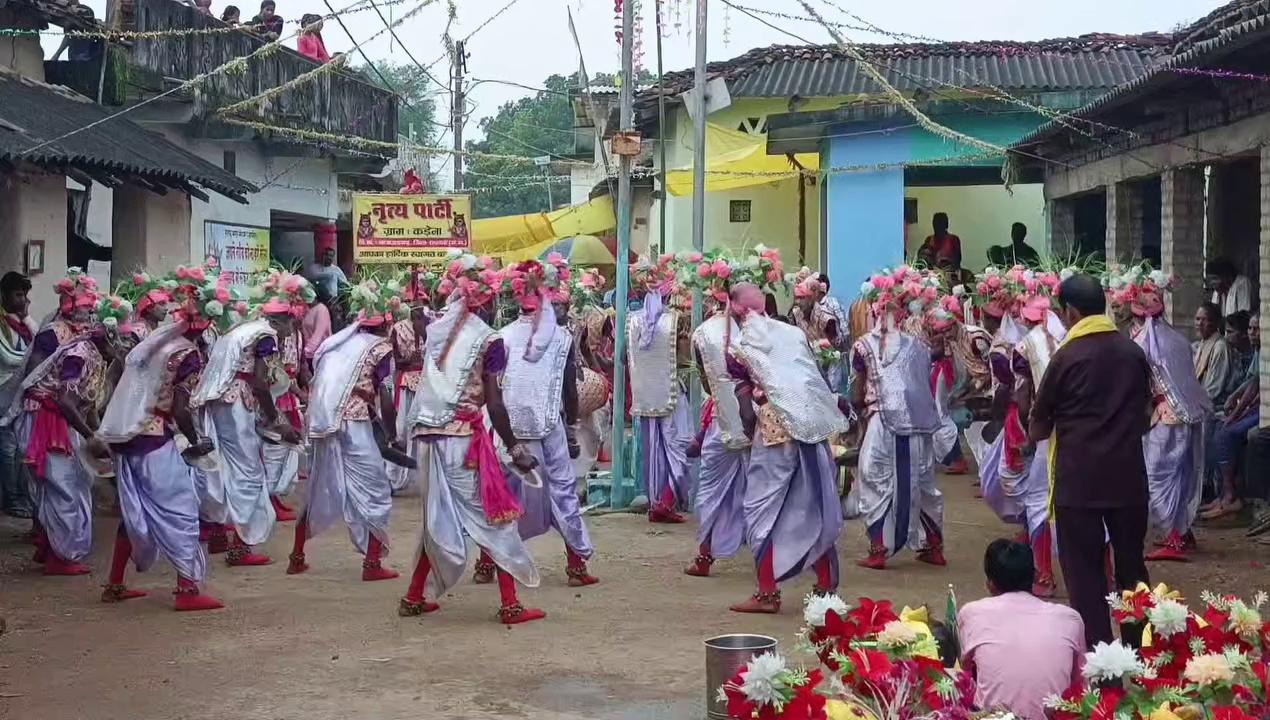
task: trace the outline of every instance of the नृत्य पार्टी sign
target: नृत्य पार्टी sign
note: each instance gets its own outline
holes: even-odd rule
[[[470,251],[471,195],[353,194],[354,261],[359,264],[431,264],[443,261],[450,250]]]

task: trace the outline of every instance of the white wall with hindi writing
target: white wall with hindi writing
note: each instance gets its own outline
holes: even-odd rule
[[[218,166],[224,166],[226,150],[234,153],[235,172],[238,177],[257,186],[261,191],[247,196],[249,203],[245,205],[215,193],[209,193],[210,203],[193,200],[190,240],[191,259],[202,258],[205,252],[204,223],[208,221],[270,227],[270,212],[276,210],[334,220],[338,215],[338,188],[333,159],[323,157],[282,157],[264,155],[256,143],[188,138],[170,126],[163,126],[165,137]]]

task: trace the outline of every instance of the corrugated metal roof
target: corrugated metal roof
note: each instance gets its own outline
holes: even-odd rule
[[[108,110],[67,89],[36,82],[6,70],[0,71],[0,161],[25,161],[54,168],[68,166],[93,174],[105,174],[126,182],[130,174],[151,182],[178,187],[193,183],[237,200],[258,190],[255,186],[185,150],[157,134],[121,117],[88,126],[109,116]],[[33,151],[27,152],[45,141],[82,128],[86,129]]]
[[[1142,75],[1151,65],[1150,56],[1138,50],[1119,49],[1070,53],[1052,52],[1012,55],[960,55],[887,57],[876,60],[872,65],[894,86],[901,91],[938,90],[945,86],[972,87],[991,86],[1012,91],[1057,91],[1109,89]],[[824,97],[881,93],[881,88],[852,58],[835,57],[830,59],[777,61],[755,70],[730,84],[730,91],[734,97]]]
[[[1264,0],[1237,0],[1226,7],[1259,7],[1263,14],[1233,25],[1224,25],[1206,40],[1189,45],[1188,49],[1157,64],[1148,72],[1098,98],[1071,114],[1075,118],[1091,118],[1112,107],[1122,105],[1155,89],[1182,79],[1179,75],[1169,72],[1173,69],[1203,65],[1215,56],[1266,38],[1270,33],[1270,4]],[[1066,125],[1055,121],[1048,121],[1010,147],[1015,148],[1031,145],[1062,132]]]

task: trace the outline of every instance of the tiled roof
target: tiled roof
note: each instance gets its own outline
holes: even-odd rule
[[[122,117],[111,119],[31,151],[34,147],[71,131],[86,127],[109,116],[109,111],[67,89],[36,82],[6,70],[0,72],[0,163],[30,162],[53,170],[70,168],[111,184],[141,180],[161,189],[170,187],[199,196],[205,196],[194,184],[246,203],[243,196],[257,191],[255,186],[185,150],[162,137]]]
[[[1035,91],[1106,90],[1140,76],[1172,46],[1172,36],[1152,33],[1130,36],[1098,34],[1030,42],[1002,41],[890,44],[860,44],[856,46],[899,90],[938,89],[943,84],[962,86],[990,85],[1007,90]],[[708,64],[708,76],[726,78],[733,97],[816,97],[876,93],[881,90],[838,45],[780,45],[755,49],[731,60]],[[665,81],[668,92],[678,94],[693,86],[693,72],[689,70],[667,74]]]
[[[102,25],[94,16],[91,8],[74,0],[0,0],[0,8],[8,7],[19,13],[30,12],[40,17],[43,22],[53,24],[68,30],[81,30],[88,31],[101,29]]]
[[[1103,112],[1141,97],[1152,91],[1186,78],[1170,71],[1177,68],[1201,67],[1222,56],[1266,39],[1270,36],[1270,0],[1237,0],[1220,8],[1178,35],[1182,39],[1175,47],[1176,53],[1156,64],[1150,71],[1098,98],[1071,114],[1075,118],[1093,118]],[[1011,147],[1020,147],[1035,144],[1061,133],[1067,124],[1049,121],[1018,141]]]

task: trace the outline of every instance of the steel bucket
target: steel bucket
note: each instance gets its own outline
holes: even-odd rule
[[[775,650],[777,646],[777,640],[771,637],[753,634],[726,634],[704,640],[706,651],[706,697],[707,717],[711,720],[727,720],[726,703],[718,699],[719,688],[739,671],[756,655]]]

